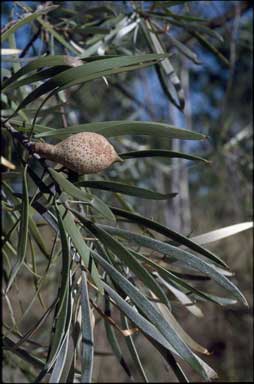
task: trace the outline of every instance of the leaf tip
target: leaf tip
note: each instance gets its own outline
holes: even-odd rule
[[[170,193],[166,194],[167,199],[176,197],[178,194],[178,192],[172,192],[174,193]]]
[[[244,295],[242,298],[242,301],[245,307],[246,306],[248,309],[249,307],[249,305],[246,298],[245,297]]]

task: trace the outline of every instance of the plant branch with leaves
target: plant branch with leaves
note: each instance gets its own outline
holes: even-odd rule
[[[148,140],[158,138],[194,141],[207,140],[207,135],[177,127],[167,122],[131,120],[94,121],[70,125],[70,119],[73,94],[96,81],[98,93],[103,87],[117,88],[131,99],[131,92],[126,93],[120,76],[133,76],[140,71],[155,68],[165,97],[179,109],[184,112],[185,96],[171,53],[166,52],[164,46],[166,41],[195,65],[202,65],[196,53],[171,32],[176,26],[203,45],[227,66],[228,62],[217,46],[223,39],[215,30],[214,21],[205,20],[191,13],[188,2],[156,1],[151,8],[141,9],[142,2],[129,2],[128,12],[120,11],[112,4],[105,4],[94,7],[83,5],[86,9],[81,18],[76,1],[55,5],[50,1],[33,9],[32,5],[15,4],[20,13],[19,19],[9,21],[2,29],[2,41],[11,49],[22,26],[36,26],[36,32],[28,43],[24,45],[21,55],[4,56],[2,87],[2,116],[1,120],[4,144],[2,186],[4,280],[3,297],[8,313],[3,338],[3,346],[7,360],[14,354],[19,357],[19,366],[23,373],[28,371],[21,366],[32,366],[29,376],[36,382],[92,382],[97,351],[96,328],[104,321],[105,334],[113,352],[129,379],[149,382],[152,374],[144,367],[136,339],[144,337],[150,342],[181,383],[189,381],[180,363],[184,361],[204,380],[209,381],[216,378],[216,373],[198,354],[209,355],[209,351],[186,333],[174,315],[175,303],[199,318],[203,317],[202,304],[208,302],[222,306],[235,304],[248,305],[246,298],[232,280],[232,273],[224,259],[207,248],[206,244],[251,228],[252,222],[242,223],[194,237],[186,236],[151,218],[137,212],[126,197],[144,200],[164,200],[176,198],[178,191],[163,193],[128,183],[128,162],[135,167],[147,158],[165,161],[176,157],[208,165],[208,160],[194,154],[153,147],[146,149],[128,151],[123,141],[126,136],[134,141],[144,137]],[[23,302],[23,293],[18,288],[26,281],[33,285],[29,304]],[[37,305],[39,317],[24,334],[23,325]],[[223,293],[219,296],[206,290],[206,281],[220,288]],[[39,40],[44,49],[36,54],[35,41]],[[137,105],[149,110],[133,93],[133,98]],[[20,303],[17,310],[14,298],[18,290]],[[16,168],[8,167],[8,161],[13,162],[14,153]],[[172,8],[180,4],[180,12],[173,12]],[[117,174],[117,180],[110,178],[110,172]],[[125,356],[122,344],[127,348],[129,355]],[[31,48],[34,56],[29,58]],[[164,21],[170,27],[164,28]],[[224,297],[225,290],[230,297]]]

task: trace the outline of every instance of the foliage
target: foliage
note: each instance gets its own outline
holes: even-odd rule
[[[2,185],[4,282],[4,299],[10,315],[11,323],[4,322],[5,332],[3,342],[5,350],[20,357],[23,361],[20,367],[32,381],[39,382],[48,378],[49,382],[92,382],[95,349],[94,338],[98,322],[104,320],[107,338],[113,351],[129,378],[149,382],[149,372],[145,372],[136,344],[136,336],[140,334],[149,340],[169,365],[179,381],[189,381],[181,366],[182,359],[207,382],[216,377],[216,373],[197,354],[209,355],[209,351],[195,341],[186,333],[173,315],[174,297],[197,318],[203,317],[201,306],[204,301],[223,306],[239,302],[243,305],[248,305],[245,297],[231,280],[232,274],[224,260],[206,247],[208,243],[253,227],[251,222],[241,223],[193,238],[177,232],[153,219],[137,213],[124,196],[159,200],[175,198],[177,191],[162,193],[128,183],[132,167],[144,158],[182,158],[207,164],[207,159],[192,154],[157,148],[127,151],[124,142],[126,135],[132,140],[137,136],[199,141],[207,140],[207,135],[162,122],[129,120],[93,122],[69,125],[75,93],[80,92],[90,81],[98,81],[98,92],[113,81],[122,85],[123,81],[121,77],[154,65],[165,96],[174,105],[183,112],[186,102],[184,92],[176,68],[177,62],[164,46],[168,45],[196,65],[202,65],[198,55],[184,39],[194,39],[227,67],[231,64],[223,52],[223,38],[212,26],[212,20],[195,15],[187,1],[151,2],[130,2],[128,10],[107,2],[87,8],[85,13],[78,12],[83,3],[72,7],[69,2],[52,4],[44,3],[35,10],[31,6],[15,2],[21,14],[2,30],[3,53],[4,62],[1,98],[4,151],[1,164],[4,171]],[[30,141],[57,140],[79,132],[96,132],[113,139],[124,161],[123,165],[114,165],[117,181],[110,179],[110,170],[103,175],[89,176],[78,176],[53,165],[30,151]],[[17,320],[15,295],[24,279],[33,279],[33,297],[24,310],[22,291],[18,299],[21,313]],[[18,30],[29,24],[34,34],[17,57],[16,39]],[[21,325],[39,302],[40,316],[29,329],[22,330]],[[229,293],[231,297],[218,296],[204,289],[207,279]],[[135,375],[129,367],[116,334],[121,336],[133,361]],[[43,329],[45,341],[37,340],[35,335]],[[121,325],[117,319],[113,306],[121,315]],[[53,289],[54,295],[41,293],[45,290]],[[181,40],[176,32],[179,28],[184,34]],[[33,57],[24,57],[32,47]],[[132,165],[128,168],[129,159],[136,159]],[[46,228],[46,236],[41,233],[42,226]],[[35,47],[36,40],[42,45],[39,49]],[[194,284],[201,280],[204,287]],[[30,363],[33,368],[27,373]]]

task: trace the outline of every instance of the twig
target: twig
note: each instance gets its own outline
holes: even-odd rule
[[[52,177],[48,169],[49,167],[46,162],[46,160],[39,155],[33,151],[32,147],[34,143],[35,142],[30,141],[26,136],[18,131],[14,128],[12,126],[9,122],[4,121],[1,119],[2,126],[4,126],[9,132],[12,136],[12,137],[17,139],[27,150],[32,157],[38,160],[44,169],[49,175],[51,179],[55,182],[52,178]]]
[[[3,121],[5,120],[1,119],[2,126],[4,126],[9,132],[12,136],[13,137],[17,139],[28,151],[31,154],[37,159],[42,161],[42,158],[37,154],[32,152],[32,146],[33,142],[28,140],[27,136],[26,136],[18,131],[14,128],[12,126],[8,121]]]
[[[64,107],[63,105],[60,105],[59,110],[60,108],[61,120],[62,118],[63,127],[66,128],[68,127],[68,124],[65,112]],[[57,93],[56,98],[57,102],[61,103],[63,101],[60,98],[60,97]]]
[[[32,46],[39,36],[41,32],[41,25],[39,25],[37,32],[34,33],[34,34],[28,42],[24,48],[19,56],[19,58],[23,58],[26,54],[30,48]]]

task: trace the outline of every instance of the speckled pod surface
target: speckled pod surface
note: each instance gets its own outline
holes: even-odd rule
[[[83,132],[81,133],[75,134],[55,145],[43,143],[33,143],[32,150],[45,158],[61,164],[80,175],[87,174],[96,173],[106,169],[115,162],[119,161],[119,162],[123,161],[118,155],[113,147],[105,137],[99,134],[90,132]]]

